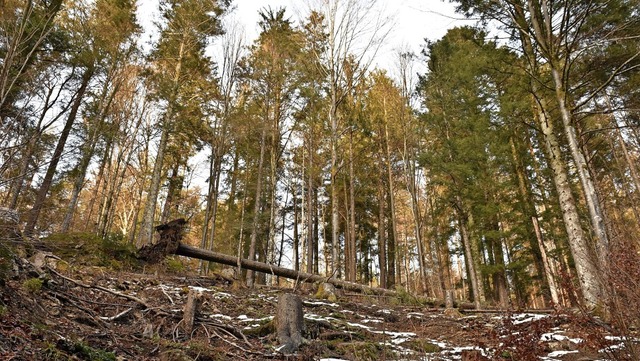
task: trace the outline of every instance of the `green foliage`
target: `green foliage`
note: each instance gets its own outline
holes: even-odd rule
[[[95,361],[115,361],[116,357],[114,353],[99,349],[94,348],[87,344],[81,341],[73,342],[74,343],[68,342],[59,342],[58,348],[62,349],[67,352],[77,356],[84,360]]]
[[[54,248],[57,255],[69,262],[74,264],[100,266],[109,267],[118,270],[137,265],[134,246],[126,242],[121,234],[111,233],[102,238],[92,233],[62,233],[51,235],[44,240]]]
[[[425,303],[419,299],[406,290],[405,288],[400,286],[396,286],[396,292],[397,296],[391,301],[398,304],[403,305],[410,305],[421,306]]]
[[[42,289],[43,283],[42,279],[36,278],[31,278],[27,280],[26,280],[22,283],[22,287],[27,291],[31,293],[38,293]]]
[[[166,268],[169,273],[176,273],[178,274],[184,272],[186,269],[185,264],[177,257],[175,257],[171,256],[173,257],[168,257],[166,260]]]
[[[413,339],[403,344],[403,347],[405,347],[415,351],[419,353],[433,353],[440,352],[441,348],[437,345],[430,342],[426,340],[420,339]]]

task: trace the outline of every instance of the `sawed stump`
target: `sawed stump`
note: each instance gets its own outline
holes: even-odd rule
[[[302,334],[304,322],[303,318],[302,301],[298,295],[286,293],[279,296],[275,321],[276,330],[278,341],[280,345],[277,350],[285,354],[292,353],[298,350],[303,341]]]

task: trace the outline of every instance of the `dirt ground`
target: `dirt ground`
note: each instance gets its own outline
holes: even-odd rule
[[[18,271],[0,286],[0,361],[17,360],[375,360],[589,360],[624,359],[625,340],[616,337],[606,324],[573,312],[549,313],[463,312],[439,309],[394,298],[342,293],[335,302],[314,298],[314,285],[296,288],[258,287],[249,290],[227,276],[172,275],[120,272],[98,267],[73,267],[63,263],[34,265],[22,260]],[[283,292],[295,292],[302,298],[305,318],[304,343],[294,354],[280,354],[271,322],[276,311],[278,295]],[[183,318],[184,306],[190,290],[200,294],[200,302],[192,332],[187,335]]]

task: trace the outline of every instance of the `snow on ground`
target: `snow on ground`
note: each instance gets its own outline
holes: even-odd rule
[[[443,326],[442,334],[435,338],[426,336],[421,332],[437,323],[449,322],[463,331],[466,325],[475,323],[485,328],[486,333],[503,324],[511,324],[518,327],[510,334],[516,337],[527,332],[527,324],[550,318],[549,314],[522,313],[494,316],[468,315],[460,319],[448,318],[440,312],[431,313],[420,312],[416,309],[403,311],[396,309],[384,308],[374,304],[345,304],[312,299],[303,299],[304,319],[311,323],[330,324],[332,329],[352,335],[363,332],[367,340],[374,340],[384,349],[393,350],[398,360],[405,358],[413,360],[432,361],[460,360],[463,352],[479,352],[490,359],[495,351],[488,346],[482,347],[473,340],[467,340],[466,345],[464,336],[452,339],[449,331],[454,331]],[[566,350],[551,349],[546,355],[538,358],[543,361],[561,361],[566,355],[580,353],[578,349],[584,342],[583,338],[567,336],[562,328],[554,327],[540,335],[539,343],[568,345]],[[217,310],[205,317],[235,324],[242,330],[254,329],[272,320],[275,316],[271,315],[259,317],[249,314],[226,314]],[[210,295],[213,299],[233,303],[238,297],[216,289],[188,285],[188,290],[193,290]],[[252,303],[266,305],[274,313],[278,295],[257,293],[246,298]],[[158,287],[171,301],[184,298],[185,288],[160,285]],[[624,348],[625,339],[619,337],[607,336],[606,340],[615,344],[599,352],[604,356],[608,350]],[[416,351],[415,342],[433,345],[431,351]],[[347,361],[340,358],[327,357],[318,359],[322,361]],[[637,338],[625,341],[640,342]],[[504,323],[506,317],[510,317],[509,322]]]

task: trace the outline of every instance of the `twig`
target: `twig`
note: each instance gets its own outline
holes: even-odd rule
[[[169,300],[172,305],[174,305],[175,304],[173,300],[170,296],[164,289],[164,287],[160,286],[160,288],[163,293]]]
[[[117,320],[125,316],[134,309],[132,308],[128,308],[128,309],[113,316],[109,317],[100,316],[99,318],[105,321],[109,321],[109,322]]]
[[[92,288],[100,290],[114,295],[128,299],[136,302],[148,309],[154,309],[148,305],[145,301],[137,297],[125,294],[115,291],[109,289],[98,285],[93,286],[82,283],[78,281],[65,276],[59,273],[50,267],[46,267],[49,271],[55,274],[59,277],[65,280],[75,284],[81,287],[90,289]],[[157,312],[165,314],[167,313],[161,310],[157,310]]]
[[[179,336],[179,331],[178,329],[180,325],[183,321],[183,319],[181,319],[176,325],[174,328],[172,333],[173,341],[176,342],[176,340]]]
[[[205,323],[217,328],[223,330],[231,335],[237,339],[242,338],[247,345],[251,345],[247,338],[246,337],[241,331],[234,327],[220,323],[215,322],[208,320],[201,319],[199,320],[201,323]]]
[[[246,353],[254,354],[263,356],[267,356],[266,355],[262,353],[249,350],[248,350],[233,342],[228,340],[221,336],[214,330],[212,329],[213,334],[226,343],[235,347]]]

